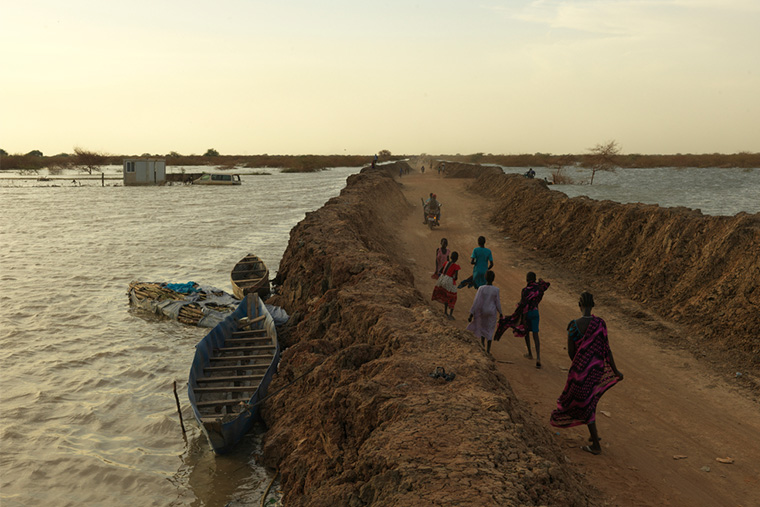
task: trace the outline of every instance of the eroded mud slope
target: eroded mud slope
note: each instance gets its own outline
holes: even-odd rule
[[[411,209],[390,174],[398,173],[398,166],[368,171],[349,178],[346,190],[295,226],[280,267],[281,293],[269,302],[285,307],[295,322],[281,337],[287,347],[270,393],[292,384],[267,402],[262,413],[269,428],[262,455],[267,465],[279,469],[285,506],[381,505],[388,506],[462,505],[484,506],[549,505],[599,505],[590,487],[567,466],[547,430],[514,395],[507,382],[468,334],[445,324],[439,312],[433,315],[426,300],[414,287],[411,271],[399,263],[394,246],[394,227]],[[428,376],[437,364],[457,375],[452,382]]]
[[[492,219],[505,233],[525,246],[531,247],[560,260],[568,267],[612,281],[621,292],[650,306],[663,316],[684,324],[693,331],[689,337],[671,336],[673,340],[689,341],[693,348],[724,352],[730,362],[738,366],[757,369],[760,365],[760,215],[739,214],[732,217],[705,216],[698,211],[682,208],[662,208],[656,205],[622,204],[606,201],[596,201],[583,197],[570,198],[560,192],[553,191],[542,181],[526,179],[517,175],[494,175],[490,173],[478,178],[469,189],[498,200],[498,208]]]

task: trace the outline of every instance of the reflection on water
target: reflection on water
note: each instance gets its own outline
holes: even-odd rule
[[[208,451],[208,443],[203,435],[199,434],[190,439],[185,453],[181,456],[182,464],[175,475],[168,480],[177,487],[178,498],[166,504],[174,506],[190,503],[211,507],[255,505],[259,505],[262,497],[273,478],[269,472],[255,463],[255,452],[260,448],[265,429],[263,426],[255,426],[230,455],[216,456]],[[276,498],[276,488],[274,487],[267,498]]]
[[[241,505],[257,503],[271,476],[251,458],[260,437],[253,431],[235,454],[216,459],[194,421],[186,396],[187,376],[195,345],[207,330],[190,327],[129,308],[126,292],[130,280],[186,282],[191,280],[230,291],[229,275],[234,263],[252,251],[263,258],[274,276],[293,227],[308,212],[318,208],[345,187],[345,179],[359,168],[339,168],[319,173],[246,176],[239,187],[101,187],[99,181],[67,186],[0,185],[0,332],[2,388],[0,395],[0,501],[3,507],[17,505]],[[176,379],[188,434],[186,445],[180,429],[172,387]]]
[[[558,185],[550,187],[572,197],[584,195],[597,200],[609,200],[625,203],[635,203],[658,204],[663,207],[684,207],[701,210],[705,215],[734,215],[740,212],[760,213],[760,169],[724,168],[684,168],[618,169],[613,172],[600,171],[596,173],[593,185],[588,185],[591,175],[590,169],[568,168],[564,172],[577,184],[569,185]],[[537,178],[552,181],[552,170],[548,168],[534,168]],[[506,173],[525,173],[525,168],[503,168]]]

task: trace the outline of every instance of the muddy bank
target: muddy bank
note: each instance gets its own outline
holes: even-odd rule
[[[506,380],[479,349],[471,334],[446,325],[439,313],[432,313],[426,297],[414,288],[411,270],[399,263],[392,225],[413,211],[390,174],[398,174],[398,165],[352,175],[342,193],[294,227],[279,271],[280,293],[268,302],[282,306],[293,316],[293,324],[280,336],[285,346],[279,373],[270,388],[272,392],[296,382],[266,403],[262,412],[268,427],[262,458],[266,465],[280,470],[284,506],[431,505],[601,505],[591,487],[563,462],[563,455],[546,428],[513,393]],[[438,365],[457,376],[451,381],[428,376]]]
[[[760,215],[739,214],[733,217],[706,216],[697,211],[684,208],[662,208],[656,205],[623,204],[580,197],[570,198],[560,192],[552,191],[541,181],[529,180],[517,175],[488,175],[480,177],[470,186],[471,190],[497,200],[497,208],[492,219],[506,234],[526,247],[534,248],[589,277],[599,277],[620,292],[643,303],[660,315],[687,326],[692,332],[689,337],[664,331],[663,340],[689,347],[700,356],[718,356],[723,362],[739,368],[760,369]]]

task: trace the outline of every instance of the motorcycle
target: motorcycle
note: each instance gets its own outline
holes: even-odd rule
[[[427,204],[426,206],[423,199],[423,206],[425,218],[425,222],[429,229],[433,231],[434,227],[440,226],[440,210],[429,210]]]

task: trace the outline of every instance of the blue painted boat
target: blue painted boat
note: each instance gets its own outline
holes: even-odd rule
[[[259,414],[258,402],[266,396],[267,389],[278,366],[280,353],[274,320],[264,304],[256,294],[249,294],[232,313],[209,332],[197,345],[189,376],[188,395],[195,417],[217,455],[229,452],[251,428]]]

